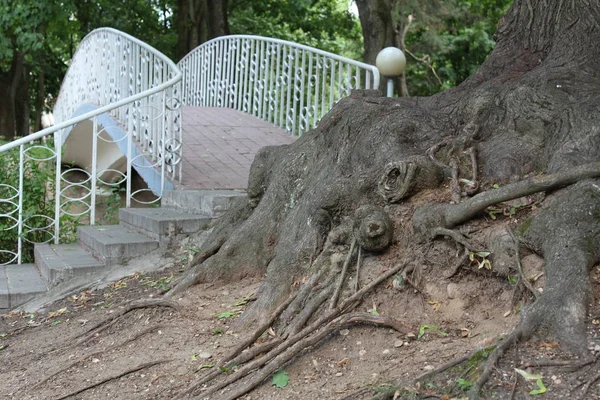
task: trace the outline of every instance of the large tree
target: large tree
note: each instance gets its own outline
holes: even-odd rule
[[[194,269],[166,296],[173,297],[200,280],[235,279],[250,274],[265,275],[256,300],[240,320],[240,325],[257,327],[258,336],[275,322],[281,335],[262,345],[252,355],[272,349],[265,357],[251,362],[211,390],[217,389],[264,365],[258,374],[226,396],[231,399],[246,392],[302,349],[319,341],[332,329],[367,317],[349,312],[364,291],[336,302],[346,291],[336,283],[340,269],[346,271],[355,245],[368,252],[382,252],[395,240],[405,255],[406,269],[418,268],[420,244],[445,235],[471,250],[470,240],[454,229],[479,216],[486,206],[542,191],[549,195],[556,189],[568,185],[514,231],[521,244],[545,257],[547,282],[543,294],[525,311],[516,330],[499,344],[489,362],[494,362],[514,340],[525,340],[543,326],[546,334],[585,357],[585,322],[590,298],[589,269],[600,260],[600,191],[594,178],[600,175],[600,124],[597,110],[600,97],[600,77],[597,66],[600,61],[600,1],[517,0],[498,24],[497,46],[477,72],[459,86],[429,98],[382,98],[375,92],[358,92],[340,102],[320,123],[318,127],[291,145],[261,149],[251,167],[247,198],[218,223],[196,257]],[[514,257],[514,248],[504,248],[498,235],[491,235],[496,257]],[[476,398],[491,369],[487,364],[471,396]],[[243,353],[229,364],[243,365]],[[323,302],[331,307],[313,315]],[[439,195],[416,197],[422,190]],[[402,269],[393,267],[382,279]],[[452,190],[439,185],[447,179]],[[505,185],[494,190],[491,183]],[[314,330],[324,324],[331,329]],[[305,282],[296,293],[297,282]]]

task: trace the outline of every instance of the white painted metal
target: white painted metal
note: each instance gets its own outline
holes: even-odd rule
[[[380,76],[376,67],[310,47],[282,40],[246,35],[232,35],[217,38],[203,44],[186,55],[178,64],[183,73],[182,88],[183,105],[196,106],[228,107],[249,113],[285,129],[293,134],[300,135],[315,127],[317,123],[332,107],[335,103],[355,89],[378,88]]]
[[[148,45],[129,35],[110,28],[101,28],[90,33],[81,42],[64,79],[53,113],[57,125],[0,146],[0,161],[9,159],[8,152],[18,152],[19,165],[13,165],[15,177],[12,184],[0,181],[0,230],[18,232],[18,242],[8,248],[0,249],[0,264],[21,263],[24,243],[39,242],[59,242],[61,238],[61,216],[66,215],[81,217],[83,222],[96,223],[95,202],[98,190],[102,187],[106,190],[126,182],[128,206],[140,191],[132,193],[130,179],[133,168],[152,168],[162,171],[161,192],[167,177],[177,181],[181,179],[182,142],[180,89],[181,72],[171,60]],[[92,153],[92,166],[86,170],[78,168],[79,177],[76,181],[71,177],[73,169],[64,172],[62,154],[62,145],[68,132],[78,124],[92,121],[91,148],[80,150]],[[24,184],[31,164],[47,163],[54,171],[55,179],[48,184],[44,201],[54,203],[52,215],[31,215],[31,210],[25,209],[24,197],[32,194],[24,192]],[[118,142],[126,139],[128,156],[126,172],[98,169],[99,145]],[[97,119],[108,113],[126,135],[121,139],[112,139],[106,126],[101,127]],[[132,147],[137,145],[151,162],[142,162],[143,153],[132,160]],[[98,108],[73,118],[80,106],[88,104]],[[40,152],[49,156],[39,156]],[[114,178],[107,180],[109,174]]]

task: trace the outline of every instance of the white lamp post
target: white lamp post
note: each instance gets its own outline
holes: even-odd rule
[[[379,52],[376,58],[376,66],[381,74],[388,79],[387,84],[387,97],[393,97],[393,78],[402,75],[406,65],[406,59],[404,53],[399,49],[395,47],[387,47]]]

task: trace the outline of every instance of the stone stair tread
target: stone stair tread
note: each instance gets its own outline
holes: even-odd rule
[[[92,236],[99,242],[106,245],[114,244],[133,243],[142,243],[155,242],[155,241],[139,233],[130,230],[119,225],[102,225],[100,226],[82,226],[78,227],[78,231]]]
[[[160,208],[124,208],[119,210],[120,225],[126,228],[159,241],[163,245],[169,244],[178,234],[189,234],[197,232],[206,227],[212,220],[211,216],[189,213],[181,210]]]
[[[71,244],[54,245],[46,244],[39,244],[35,246],[35,260],[43,277],[52,285],[65,281],[74,277],[94,272],[105,267],[103,263],[94,258],[76,243]]]
[[[154,219],[154,220],[158,221],[168,221],[190,219],[201,219],[210,218],[210,216],[203,214],[199,214],[191,213],[179,210],[178,209],[164,208],[124,208],[119,211]]]
[[[209,215],[212,217],[216,217],[220,216],[232,207],[235,202],[248,195],[243,191],[237,190],[221,190],[199,189],[188,189],[184,190],[165,191],[161,200],[161,207],[168,209],[177,209],[186,211],[191,213]]]
[[[104,225],[102,226],[82,226],[78,227],[78,236],[79,244],[93,256],[108,266],[125,262],[130,259],[147,253],[157,248],[159,244],[158,241],[126,228],[120,225]]]
[[[12,265],[0,266],[0,308],[6,308],[11,309],[19,306],[32,298],[36,295],[48,291],[46,283],[40,274],[36,264],[22,264],[20,265]]]

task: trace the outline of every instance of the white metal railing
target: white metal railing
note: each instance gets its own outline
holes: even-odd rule
[[[380,76],[376,67],[303,45],[281,40],[248,35],[232,35],[217,38],[203,44],[190,52],[177,64],[183,73],[182,88],[182,101],[185,106],[199,106],[226,107],[246,112],[298,135],[314,128],[323,115],[329,111],[335,103],[354,89],[378,88]]]
[[[160,186],[156,194],[160,197],[167,178],[181,180],[182,136],[180,108],[181,72],[171,60],[148,45],[129,35],[110,28],[101,28],[92,32],[81,41],[63,81],[54,111],[56,125],[7,144],[0,146],[0,160],[10,171],[7,182],[0,182],[0,264],[22,263],[24,246],[39,242],[59,242],[61,238],[61,220],[64,215],[85,219],[92,225],[96,219],[96,197],[100,187],[119,187],[125,184],[127,207],[134,201],[143,202],[135,197],[146,188],[132,192],[131,182],[132,170],[151,169],[160,172]],[[63,158],[63,144],[72,128],[85,121],[91,121],[92,129],[90,147],[77,150],[91,153],[91,164],[87,170],[80,168],[65,170],[62,165],[70,161]],[[107,143],[117,145],[124,151],[127,157],[125,172],[114,169],[98,170],[98,148]],[[52,181],[47,183],[45,188],[31,188],[28,181],[33,170],[44,164],[53,175]],[[40,202],[52,203],[50,215],[36,213],[27,208],[36,193],[25,192],[29,189],[40,194]],[[83,104],[96,106],[92,110],[75,117]],[[12,231],[18,239],[12,244],[4,240]],[[115,127],[124,134],[120,137],[111,134]],[[79,171],[79,179],[72,179],[73,170]],[[114,126],[107,126],[106,120],[114,121]]]

